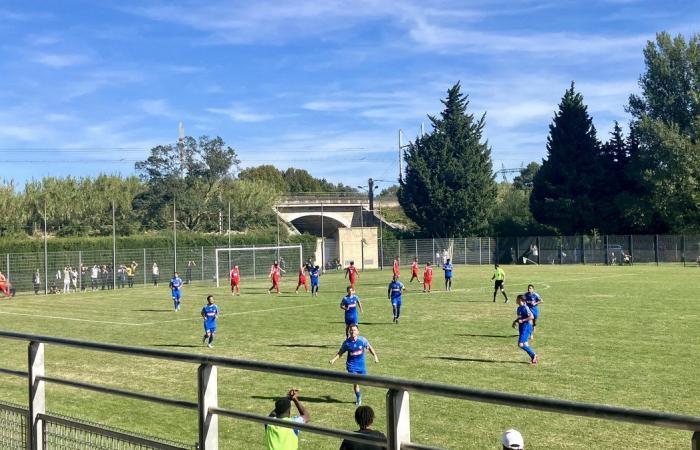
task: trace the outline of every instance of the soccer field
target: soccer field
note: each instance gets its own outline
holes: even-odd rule
[[[420,285],[407,283],[410,268],[401,268],[406,288],[400,326],[392,323],[391,306],[385,295],[391,271],[362,272],[357,289],[365,310],[360,315],[360,331],[379,353],[379,365],[368,360],[368,373],[452,384],[468,387],[700,416],[700,377],[697,365],[700,346],[699,308],[700,269],[675,266],[638,266],[505,266],[509,304],[499,295],[493,304],[490,266],[456,266],[453,292],[443,292],[437,275],[431,295],[420,292]],[[322,275],[320,297],[293,293],[297,277],[286,275],[281,296],[267,294],[268,280],[243,279],[241,297],[231,297],[227,287],[215,288],[213,284],[185,286],[182,310],[174,313],[167,286],[44,296],[24,295],[0,301],[0,329],[5,330],[143,347],[260,360],[344,371],[343,361],[328,365],[344,338],[343,313],[338,306],[346,285],[341,271]],[[411,396],[412,441],[449,448],[497,448],[504,429],[516,428],[524,434],[527,449],[653,448],[688,449],[691,433],[455,400],[416,394]],[[46,346],[46,373],[52,375],[193,401],[197,398],[195,365]],[[354,430],[354,397],[351,386],[228,369],[219,369],[219,406],[267,415],[275,399],[292,386],[298,386],[313,423]],[[195,443],[197,434],[196,413],[115,397],[48,384],[47,410],[177,441]],[[530,282],[544,299],[533,347],[540,357],[540,365],[530,367],[527,355],[517,348],[517,331],[509,327],[515,316],[515,295],[525,291]],[[263,434],[261,425],[220,418],[221,448],[262,448]],[[200,312],[207,293],[213,293],[222,313],[213,350],[203,346]],[[26,371],[26,343],[2,339],[1,366]],[[26,380],[0,374],[0,399],[26,405]],[[374,427],[385,430],[384,390],[363,387],[363,403],[373,407],[378,416]],[[301,432],[300,449],[336,449],[337,440]]]

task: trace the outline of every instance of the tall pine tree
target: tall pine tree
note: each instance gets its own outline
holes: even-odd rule
[[[572,234],[588,232],[599,226],[597,203],[601,196],[600,185],[604,182],[600,153],[600,145],[597,139],[595,128],[584,104],[582,95],[576,92],[572,81],[571,87],[565,92],[551,125],[547,143],[548,155],[534,179],[530,205],[533,215],[538,222],[555,227],[561,234]]]
[[[466,111],[469,103],[466,95],[461,94],[459,82],[448,90],[447,98],[441,102],[446,106],[439,117],[429,116],[434,131],[411,143],[405,156],[406,172],[398,193],[398,199],[406,214],[429,235],[436,237],[451,237],[475,234],[486,229],[496,195],[496,186],[492,172],[491,150],[487,142],[482,142],[482,134],[485,121],[485,114],[477,120]]]

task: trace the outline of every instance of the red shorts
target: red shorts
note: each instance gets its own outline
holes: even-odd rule
[[[299,277],[298,284],[301,285],[305,285],[306,283],[306,278],[304,277]]]
[[[416,277],[417,279],[418,275],[418,271],[412,271],[412,277]]]
[[[238,286],[240,282],[240,280],[236,280],[232,279],[231,282],[231,286]]]

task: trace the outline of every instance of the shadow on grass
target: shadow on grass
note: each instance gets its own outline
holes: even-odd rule
[[[529,362],[517,361],[489,360],[489,359],[468,358],[445,356],[438,356],[434,357],[428,357],[428,359],[436,359],[453,361],[470,362],[496,363],[503,364],[524,364],[529,365]]]
[[[153,344],[154,347],[164,347],[183,348],[199,348],[205,346],[202,344]]]
[[[297,348],[295,347],[308,348],[336,348],[337,346],[324,345],[312,344],[272,344],[272,346],[276,347]]]
[[[482,334],[457,334],[457,336],[464,337],[475,337],[496,338],[514,338],[520,336],[517,334],[502,335]]]
[[[390,325],[394,326],[396,325],[392,322],[386,321],[388,322],[360,322],[358,325],[359,328],[362,328],[364,326],[378,326]],[[340,324],[345,325],[345,322],[337,321],[333,322],[328,322],[328,324]]]
[[[162,312],[160,313],[167,312],[174,312],[174,310],[172,309],[136,309],[131,311],[136,312]]]
[[[299,400],[304,402],[311,403],[333,403],[337,404],[350,403],[356,403],[353,401],[342,401],[334,398],[328,395],[320,397],[311,397],[299,396]],[[275,401],[283,396],[251,396],[250,398],[254,399],[258,399]]]

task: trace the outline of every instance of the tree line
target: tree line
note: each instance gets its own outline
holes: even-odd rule
[[[640,93],[630,95],[626,109],[631,117],[627,137],[617,121],[607,141],[600,141],[582,96],[573,82],[564,94],[550,126],[546,146],[547,154],[541,165],[532,162],[512,183],[497,185],[492,172],[491,149],[483,137],[485,117],[476,118],[468,112],[468,97],[461,93],[459,82],[449,90],[440,117],[429,117],[433,130],[410,144],[405,156],[406,174],[400,185],[398,198],[407,215],[426,234],[434,236],[462,236],[488,233],[517,235],[535,233],[559,234],[608,233],[679,233],[700,231],[700,35],[695,35],[687,41],[680,35],[674,38],[662,31],[644,49],[645,71],[639,79]]]
[[[12,182],[0,181],[0,206],[5,212],[0,228],[0,236],[25,236],[43,233],[45,217],[49,233],[61,236],[103,236],[112,234],[112,206],[118,235],[128,235],[141,232],[168,229],[173,225],[173,204],[179,229],[196,232],[214,232],[228,229],[229,204],[232,230],[237,231],[268,227],[276,222],[273,207],[280,197],[288,193],[309,191],[340,192],[353,191],[349,187],[313,177],[305,170],[292,168],[282,171],[268,165],[239,170],[236,152],[219,137],[202,136],[198,140],[188,136],[181,142],[153,147],[147,159],[136,163],[137,176],[122,177],[113,175],[79,178],[72,177],[60,178],[48,177],[27,182],[23,190],[18,191]]]

